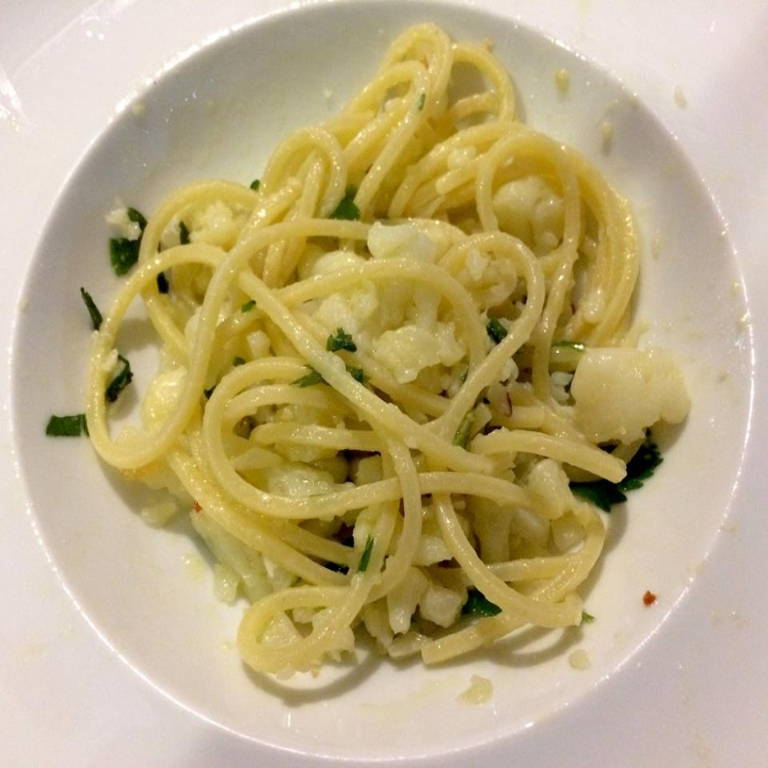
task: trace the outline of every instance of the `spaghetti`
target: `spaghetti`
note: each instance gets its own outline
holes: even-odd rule
[[[332,119],[290,135],[275,150],[259,183],[250,188],[221,181],[201,182],[173,192],[150,218],[141,238],[139,260],[92,340],[86,415],[91,441],[104,462],[181,499],[216,562],[216,590],[227,600],[243,594],[250,602],[237,637],[244,661],[257,671],[282,674],[313,669],[355,646],[354,630],[366,631],[393,657],[419,652],[427,664],[456,657],[528,624],[557,629],[580,623],[583,605],[578,591],[603,549],[604,525],[595,507],[571,493],[570,482],[600,478],[616,484],[652,423],[683,420],[689,404],[679,372],[665,352],[634,350],[628,335],[630,303],[639,269],[635,237],[627,205],[581,155],[516,120],[514,91],[507,74],[485,46],[452,42],[441,29],[427,23],[407,30],[393,42],[375,78]],[[116,355],[117,334],[133,300],[141,299],[162,346],[161,368],[142,399],[142,424],[111,435],[104,393]],[[468,70],[485,84],[473,92],[456,84]],[[480,618],[467,615],[470,605],[481,605]]]

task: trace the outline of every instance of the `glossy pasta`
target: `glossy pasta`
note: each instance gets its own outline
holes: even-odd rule
[[[93,337],[86,416],[92,442],[103,461],[179,500],[216,560],[216,589],[230,602],[242,595],[250,602],[237,635],[241,656],[254,670],[282,674],[313,669],[355,647],[355,633],[367,632],[393,658],[419,652],[426,664],[451,659],[527,625],[561,629],[582,621],[580,588],[601,554],[605,527],[596,508],[571,493],[570,481],[602,478],[616,484],[652,423],[683,419],[688,401],[676,366],[662,351],[637,351],[627,343],[630,303],[639,269],[635,236],[627,205],[581,155],[519,122],[510,78],[485,45],[452,42],[441,29],[427,23],[407,30],[393,42],[374,78],[335,117],[292,134],[277,147],[255,189],[222,181],[201,182],[175,191],[154,211],[141,238],[139,262]],[[133,300],[141,299],[162,346],[160,370],[142,398],[142,424],[112,435],[104,392],[113,368],[118,331]],[[487,616],[467,616],[468,599],[480,596]],[[479,91],[457,84],[468,72],[484,83]],[[157,288],[161,272],[169,289]]]

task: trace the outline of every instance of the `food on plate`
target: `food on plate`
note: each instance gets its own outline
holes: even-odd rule
[[[578,591],[600,557],[606,532],[602,513],[649,477],[661,459],[647,432],[656,422],[682,422],[690,404],[675,359],[660,349],[635,349],[629,310],[638,275],[638,255],[630,208],[582,155],[520,122],[511,80],[486,44],[453,42],[439,27],[426,23],[406,30],[392,43],[373,79],[334,117],[292,133],[276,148],[259,179],[249,185],[207,180],[173,191],[147,219],[132,207],[112,212],[111,264],[125,282],[104,316],[86,290],[81,291],[94,328],[85,419],[64,427],[85,427],[102,461],[158,491],[158,502],[141,513],[154,526],[184,512],[212,554],[216,592],[223,600],[248,602],[238,635],[238,651],[254,670],[282,675],[312,670],[355,649],[355,633],[366,633],[392,658],[418,653],[427,664],[454,658],[529,625],[559,629],[590,620]],[[159,370],[141,395],[139,423],[110,428],[110,404],[136,385],[128,358],[120,353],[118,333],[131,304],[139,298],[160,341]]]

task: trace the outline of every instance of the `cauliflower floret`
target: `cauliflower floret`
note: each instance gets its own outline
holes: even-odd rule
[[[395,633],[405,633],[410,627],[411,618],[417,607],[423,595],[430,585],[429,580],[420,569],[410,567],[404,578],[386,595],[390,628]]]
[[[149,385],[142,407],[142,420],[146,428],[151,428],[163,423],[171,416],[176,409],[176,405],[184,387],[187,371],[185,367],[178,367],[158,375]]]
[[[189,238],[194,242],[203,242],[226,249],[231,248],[236,241],[243,224],[242,214],[235,214],[231,208],[221,201],[216,201],[203,210],[196,213],[192,218],[192,233]]]
[[[431,262],[435,260],[436,246],[430,237],[411,224],[395,225],[384,225],[377,221],[370,229],[367,242],[369,250],[374,258],[407,258],[414,261]]]
[[[372,281],[364,281],[354,288],[330,294],[321,300],[315,312],[315,318],[329,329],[334,330],[340,326],[348,333],[357,336],[369,320],[376,314],[380,304],[377,286]],[[316,259],[311,270],[311,275],[332,275],[351,267],[365,263],[365,259],[351,251],[337,250],[325,254]]]
[[[493,257],[482,253],[476,249],[471,249],[467,255],[465,266],[458,276],[467,287],[478,305],[487,308],[494,307],[506,301],[513,292],[517,283],[517,273],[513,261],[507,258]]]
[[[406,383],[415,380],[422,369],[439,364],[450,366],[458,362],[464,356],[464,347],[456,338],[453,324],[437,322],[431,331],[414,325],[406,325],[394,330],[387,331],[372,343],[372,353],[375,358],[390,370],[399,383]]]
[[[142,231],[140,223],[130,219],[128,215],[128,209],[125,207],[120,207],[111,211],[106,215],[105,220],[115,231],[118,236],[133,241],[137,240],[141,237]]]
[[[261,330],[257,330],[245,336],[252,358],[255,360],[268,355],[271,343],[269,337]]]
[[[528,475],[527,484],[528,488],[539,497],[543,503],[542,514],[549,519],[557,519],[565,513],[570,494],[569,489],[569,479],[558,462],[551,459],[543,459],[535,464]]]
[[[456,621],[465,598],[458,592],[431,582],[420,598],[419,605],[420,613],[422,617],[443,627],[449,627]]]
[[[277,495],[297,498],[301,498],[328,493],[336,489],[332,475],[328,473],[303,464],[287,464],[267,470],[267,491]]]
[[[656,349],[646,351],[626,348],[596,348],[585,351],[579,363],[570,389],[574,400],[576,421],[590,439],[596,442],[614,440],[629,443],[643,438],[645,429],[661,420],[671,423],[678,423],[684,420],[689,410],[690,403],[682,376],[672,356],[665,351]]]
[[[501,229],[519,238],[536,250],[549,250],[556,247],[562,236],[564,215],[562,199],[538,176],[529,176],[514,180],[500,187],[494,197],[494,207]]]
[[[356,342],[360,343],[362,339],[356,338],[369,320],[375,316],[380,304],[378,292],[376,287],[371,281],[363,281],[356,288],[341,292],[330,294],[321,301],[315,313],[315,318],[327,328],[332,331],[340,327],[355,337]]]

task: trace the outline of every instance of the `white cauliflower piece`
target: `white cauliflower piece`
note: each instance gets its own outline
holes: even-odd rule
[[[268,355],[271,343],[269,338],[265,332],[261,330],[257,330],[245,336],[251,356],[255,360]]]
[[[180,366],[159,374],[149,385],[142,407],[142,420],[146,428],[151,428],[165,422],[173,413],[176,409],[176,405],[184,387],[187,372],[186,368]]]
[[[371,281],[363,281],[355,288],[331,294],[321,300],[315,312],[315,318],[329,329],[334,330],[340,326],[348,333],[357,336],[369,320],[376,315],[380,303],[377,288]],[[311,275],[331,275],[366,262],[364,258],[350,251],[336,250],[320,256],[315,262],[311,271]]]
[[[529,176],[514,180],[500,187],[494,196],[494,207],[501,229],[517,237],[537,250],[550,250],[557,245],[562,236],[564,215],[562,199],[538,176]]]
[[[678,423],[684,420],[690,408],[690,402],[681,373],[672,356],[663,350],[654,349],[646,351],[627,348],[596,348],[585,351],[578,365],[571,386],[576,421],[588,438],[595,442],[614,440],[629,443],[643,438],[645,429],[662,420],[669,423]]]
[[[393,225],[385,225],[377,221],[370,229],[367,242],[369,250],[373,257],[378,259],[395,258],[407,258],[414,261],[433,262],[436,254],[436,246],[430,237],[411,224]]]
[[[236,215],[230,207],[221,201],[216,201],[193,215],[190,239],[194,242],[203,242],[226,249],[231,248],[236,241],[243,224],[242,215]]]
[[[475,249],[471,249],[467,255],[465,265],[458,276],[468,289],[479,306],[487,308],[494,307],[506,301],[515,289],[517,282],[517,273],[513,261],[508,258],[486,255]]]
[[[462,595],[455,591],[431,582],[419,600],[419,609],[422,617],[442,627],[449,627],[456,621],[464,601]]]
[[[557,519],[565,513],[570,496],[569,485],[569,479],[558,462],[551,459],[543,459],[533,466],[527,478],[527,485],[530,490],[537,495],[543,503],[543,512],[548,519]]]
[[[128,209],[125,207],[119,207],[109,212],[105,218],[106,223],[110,225],[118,236],[133,241],[138,240],[141,236],[142,232],[141,225],[137,222],[131,220],[128,215]]]
[[[410,627],[411,618],[417,607],[423,595],[430,585],[429,579],[419,569],[411,567],[401,581],[387,594],[386,599],[390,628],[395,633],[405,633]]]
[[[566,404],[569,399],[569,394],[567,388],[570,384],[572,380],[572,374],[567,372],[553,371],[550,377],[550,390],[553,398],[560,404]]]
[[[327,472],[318,470],[306,465],[296,463],[287,464],[267,470],[267,491],[275,495],[297,498],[301,498],[325,494],[337,489],[331,474]]]
[[[464,347],[456,338],[453,323],[435,323],[432,331],[413,325],[406,325],[394,330],[387,331],[374,341],[372,347],[372,354],[381,363],[388,368],[399,383],[407,383],[415,380],[422,369],[439,364],[450,366],[458,362],[464,355]]]
[[[361,342],[357,337],[368,321],[375,316],[380,304],[377,290],[375,285],[369,281],[364,281],[357,287],[347,291],[330,294],[321,301],[315,313],[315,318],[331,331],[340,327],[355,337],[356,342]]]

